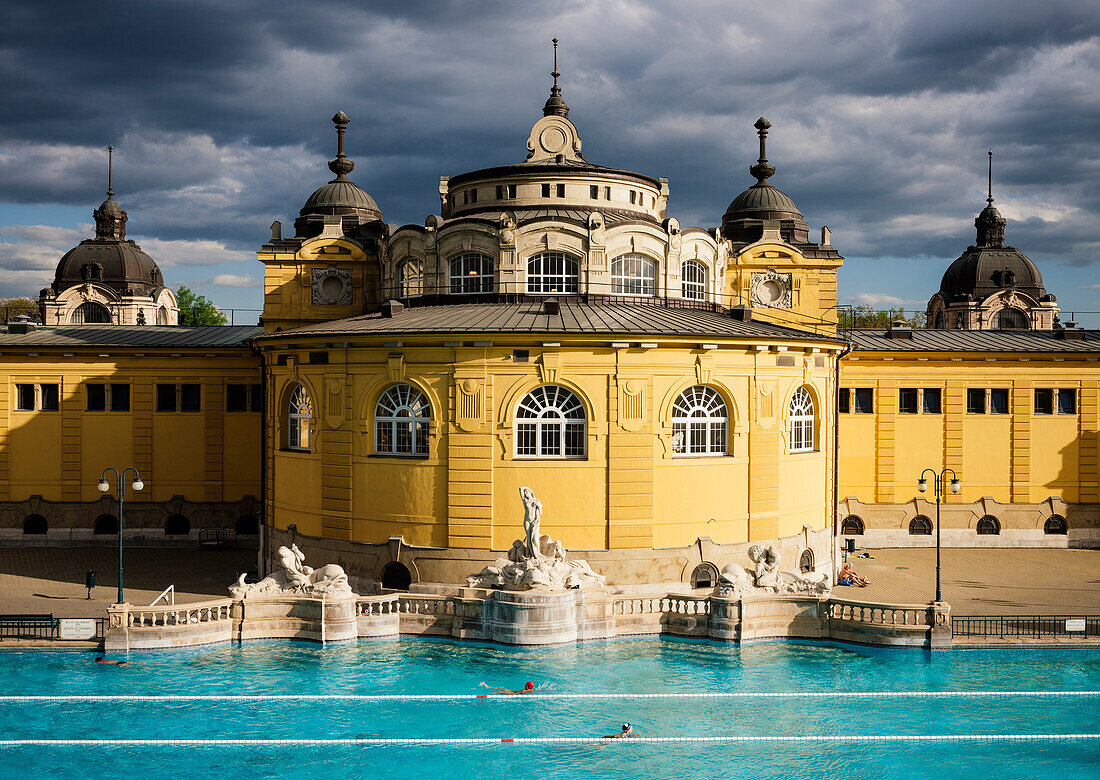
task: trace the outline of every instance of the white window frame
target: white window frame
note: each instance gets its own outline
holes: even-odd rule
[[[681,298],[688,300],[706,301],[708,271],[706,266],[701,261],[691,259],[683,261],[681,268]]]
[[[287,448],[293,451],[310,452],[312,443],[311,430],[313,417],[312,412],[313,405],[311,397],[307,389],[299,383],[292,392],[287,405]]]
[[[587,414],[583,401],[572,391],[560,385],[541,385],[526,394],[516,407],[514,426],[514,458],[520,459],[583,460],[587,458]]]
[[[492,258],[481,252],[467,252],[452,258],[449,263],[449,288],[451,294],[479,294],[492,293],[494,289],[494,278],[495,270]]]
[[[789,407],[790,425],[790,453],[815,452],[815,409],[812,395],[805,386],[800,386],[792,396]]]
[[[424,273],[422,261],[416,258],[408,258],[400,262],[397,268],[397,275],[398,297],[402,298],[421,297],[424,293]],[[412,278],[409,274],[410,268],[416,268],[417,276]]]
[[[725,401],[719,392],[707,385],[695,385],[684,390],[673,403],[673,454],[677,457],[705,457],[722,456],[728,454],[728,411]]]
[[[429,435],[431,416],[431,408],[427,396],[418,388],[405,382],[390,386],[381,396],[375,406],[375,454],[401,457],[426,458],[429,454]]]
[[[528,258],[526,290],[530,294],[543,294],[547,295],[564,294],[575,294],[579,293],[580,277],[580,261],[575,257],[560,251],[540,252]]]
[[[657,279],[657,261],[638,253],[628,253],[613,258],[611,262],[612,293],[617,295],[652,296],[656,295]]]

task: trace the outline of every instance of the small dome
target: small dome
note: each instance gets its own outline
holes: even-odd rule
[[[341,110],[332,119],[337,131],[338,141],[337,157],[329,162],[329,168],[337,177],[317,189],[308,198],[295,222],[296,233],[300,236],[311,237],[320,233],[326,216],[344,216],[345,229],[351,229],[358,225],[382,220],[382,214],[375,200],[365,191],[346,177],[356,166],[344,153],[344,137],[349,119]]]
[[[775,220],[790,219],[802,220],[804,217],[790,197],[775,187],[765,182],[759,182],[737,196],[728,207],[723,217],[723,221],[746,218]]]
[[[64,255],[58,264],[53,285],[54,292],[58,292],[88,282],[103,285],[121,293],[150,295],[163,286],[163,279],[159,268],[153,259],[132,241],[96,238],[83,241]]]
[[[349,180],[345,179],[336,179],[325,184],[310,195],[300,213],[301,215],[314,214],[338,214],[337,209],[369,211],[374,213],[377,218],[381,219],[381,212],[373,198],[364,190]]]

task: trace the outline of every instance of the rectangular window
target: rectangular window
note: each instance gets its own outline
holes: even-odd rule
[[[464,191],[463,194],[463,204],[466,205],[469,203],[469,191]]]
[[[1076,414],[1076,391],[1073,389],[1060,389],[1058,392],[1058,414]]]
[[[525,363],[529,362],[530,358],[529,350],[513,350],[513,362],[520,363]]]
[[[177,396],[175,384],[157,384],[156,389],[156,412],[176,412]]]
[[[611,187],[607,185],[604,189],[604,199],[610,201],[612,198]]]
[[[854,392],[854,413],[860,413],[869,414],[873,413],[873,389],[869,388],[857,388]]]
[[[35,411],[35,384],[17,384],[17,410],[22,411]]]
[[[982,414],[986,413],[986,389],[972,388],[967,389],[967,414]]]
[[[851,390],[848,388],[840,388],[838,403],[838,409],[840,413],[850,413],[850,406]]]
[[[86,384],[86,390],[87,398],[86,411],[106,411],[106,391],[107,385],[101,384]]]
[[[1054,391],[1050,389],[1035,389],[1034,394],[1034,414],[1050,415],[1054,413],[1054,408],[1053,399]]]
[[[470,202],[475,204],[478,200],[478,191],[475,187],[474,189],[470,190]]]
[[[551,185],[548,183],[544,183],[542,186],[542,198],[549,198],[551,193]]]
[[[182,412],[199,412],[201,408],[201,384],[182,384],[180,388],[180,404]]]
[[[995,414],[1008,414],[1009,410],[1009,393],[1007,389],[992,389],[990,392],[990,413]]]
[[[517,196],[516,185],[512,184],[506,186],[506,194],[509,199],[515,199]]]
[[[556,185],[556,193],[557,197],[561,198],[565,197],[565,183],[561,183]]]
[[[637,204],[636,203],[637,195],[637,191],[630,191],[630,203],[633,205]]]
[[[590,185],[590,199],[598,199],[599,193],[599,185]]]
[[[226,389],[226,412],[243,412],[248,411],[248,391],[249,385],[241,384],[227,384]]]
[[[126,412],[130,411],[130,386],[127,384],[109,384],[110,396],[110,410],[117,412]]]
[[[940,388],[926,388],[922,390],[923,400],[923,412],[926,414],[942,414],[942,394]]]
[[[899,390],[899,412],[903,414],[917,414],[919,406],[919,391],[915,388],[903,388]]]
[[[496,197],[498,201],[504,199],[504,194],[505,190],[503,185],[496,185]]]
[[[517,425],[517,437],[516,452],[517,456],[534,456],[538,454],[537,441],[537,424],[533,423],[521,423]]]
[[[56,384],[40,384],[41,411],[59,411],[59,386]]]

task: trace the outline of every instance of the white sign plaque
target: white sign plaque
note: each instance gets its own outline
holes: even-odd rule
[[[83,640],[94,639],[96,635],[96,620],[93,618],[83,618],[81,619],[60,619],[58,638],[64,640]]]
[[[1086,621],[1084,618],[1066,619],[1065,631],[1070,632],[1085,632],[1086,628]]]

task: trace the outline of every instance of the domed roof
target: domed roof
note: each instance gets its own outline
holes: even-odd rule
[[[338,150],[336,158],[328,163],[328,167],[337,177],[313,192],[306,201],[295,224],[299,236],[319,233],[322,222],[318,217],[331,216],[350,217],[355,224],[382,220],[382,213],[374,199],[365,191],[346,177],[354,168],[354,162],[346,157],[344,150],[344,135],[350,119],[341,110],[332,119],[338,133]]]
[[[760,117],[755,123],[760,139],[760,156],[756,164],[750,167],[750,172],[758,181],[731,201],[722,219],[722,233],[729,240],[740,243],[750,243],[761,239],[764,221],[779,221],[780,233],[786,241],[794,243],[808,243],[808,226],[802,214],[790,197],[766,181],[775,173],[775,167],[769,164],[766,157],[766,136],[771,124],[765,117]]]

